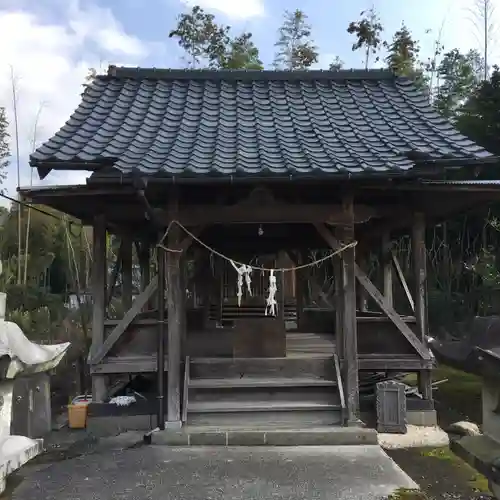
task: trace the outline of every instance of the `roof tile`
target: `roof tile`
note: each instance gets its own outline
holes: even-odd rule
[[[388,72],[374,71],[308,72],[148,70],[110,67],[109,75],[97,77],[85,91],[80,105],[64,126],[54,136],[31,155],[31,166],[48,168],[56,164],[82,162],[111,163],[124,174],[137,168],[148,174],[161,173],[169,175],[320,174],[405,171],[415,166],[414,156],[418,153],[426,160],[454,159],[484,159],[492,156],[456,130],[430,106],[427,97],[408,80],[398,78]]]

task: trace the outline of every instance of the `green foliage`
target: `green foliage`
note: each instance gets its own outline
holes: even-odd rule
[[[53,318],[61,319],[66,313],[62,296],[45,292],[40,286],[30,286],[11,284],[4,289],[7,294],[7,309],[10,311],[19,310],[32,311],[42,307],[47,308]]]
[[[379,50],[383,44],[381,36],[384,29],[379,17],[373,6],[371,9],[360,12],[361,20],[352,22],[351,22],[346,30],[350,34],[355,35],[356,41],[352,46],[352,50],[356,51],[361,49],[365,49],[365,69],[368,69],[370,56],[374,54],[376,63],[379,59],[377,55]]]
[[[279,30],[279,37],[275,45],[277,52],[274,63],[275,69],[301,70],[309,68],[318,61],[318,50],[312,39],[312,30],[311,26],[308,22],[308,16],[301,10],[298,9],[293,12],[285,11],[283,23]]]
[[[460,110],[457,119],[457,126],[460,131],[482,146],[493,154],[500,155],[500,71],[498,67],[495,67],[490,79],[482,82],[480,86],[475,90]]]
[[[262,70],[263,66],[262,62],[259,58],[259,51],[252,40],[252,33],[243,33],[237,36],[229,42],[229,46],[223,62],[221,64],[221,68],[228,69],[237,69]]]
[[[417,72],[418,68],[420,48],[418,41],[414,40],[410,31],[403,23],[399,30],[394,34],[391,42],[386,43],[388,53],[385,59],[388,68],[398,75],[414,78]]]
[[[437,73],[439,78],[439,86],[435,103],[436,107],[444,117],[454,119],[468,98],[474,93],[480,82],[484,69],[484,61],[477,50],[471,50],[463,55],[458,49],[454,49],[442,55],[443,57],[437,69]]]
[[[10,162],[10,149],[9,145],[8,122],[6,112],[4,107],[0,107],[0,184],[4,181],[7,175],[7,169]]]
[[[344,64],[344,63],[337,55],[334,60],[330,63],[329,68],[330,71],[339,71],[343,68]]]
[[[230,34],[231,27],[217,23],[213,14],[206,13],[200,6],[194,6],[190,12],[181,14],[178,18],[176,27],[169,34],[169,38],[176,38],[179,46],[187,53],[189,66],[195,68],[205,64],[212,69],[262,69],[262,63],[259,58],[259,51],[252,39],[252,33],[244,32],[232,38]]]
[[[190,12],[184,13],[179,16],[177,26],[169,34],[169,38],[176,38],[180,47],[186,52],[189,58],[188,64],[193,68],[198,67],[202,61],[208,60],[208,66],[212,68],[218,66],[220,60],[224,58],[228,44],[230,43],[229,32],[229,26],[220,25],[215,22],[215,15],[207,13],[199,6],[194,6]]]

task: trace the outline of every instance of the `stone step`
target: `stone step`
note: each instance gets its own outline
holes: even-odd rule
[[[266,400],[259,401],[255,400],[248,401],[244,401],[236,400],[218,400],[188,401],[188,415],[191,413],[215,413],[272,412],[306,411],[311,410],[318,411],[335,410],[340,409],[339,405],[317,400],[303,401],[277,401],[273,402]]]
[[[338,383],[333,380],[329,380],[321,378],[302,378],[298,377],[294,378],[279,377],[265,378],[243,376],[245,377],[215,379],[217,378],[190,379],[189,384],[189,388],[202,389],[219,389],[258,388],[283,388],[316,387],[335,387]]]
[[[289,379],[320,378],[331,380],[336,380],[334,364],[332,357],[284,357],[282,358],[192,358],[190,364],[190,378],[195,379],[234,379],[246,377],[263,378],[285,378]]]
[[[334,425],[340,426],[342,422],[342,414],[339,408],[331,406],[317,409],[303,408],[297,412],[297,407],[279,411],[271,411],[269,407],[254,407],[254,411],[234,411],[236,410],[217,412],[188,412],[187,423],[189,425],[230,426],[235,426],[251,428],[260,428],[268,426],[272,423],[276,426],[282,426],[298,428],[305,428]]]
[[[358,427],[318,426],[306,429],[292,426],[272,426],[268,423],[259,428],[240,426],[204,426],[188,425],[179,431],[168,430],[156,432],[151,435],[151,442],[155,445],[180,446],[338,446],[361,445],[378,445],[377,432],[373,429]]]

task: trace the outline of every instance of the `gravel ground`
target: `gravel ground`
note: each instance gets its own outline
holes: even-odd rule
[[[144,446],[134,449],[92,454],[54,464],[32,473],[26,472],[26,477],[13,493],[12,500],[179,500],[263,500],[366,500],[385,499],[395,490],[417,486],[378,446],[260,447],[234,447],[172,448],[164,446]]]
[[[402,435],[398,434],[388,434],[380,433],[378,436],[379,444],[385,449],[399,449],[430,447],[445,447],[449,445],[449,439],[448,434],[438,427],[423,427],[407,425],[408,432]]]

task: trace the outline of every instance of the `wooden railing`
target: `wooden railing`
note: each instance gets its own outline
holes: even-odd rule
[[[190,357],[186,355],[185,361],[184,372],[183,390],[182,413],[181,420],[184,425],[187,421],[188,403],[189,386],[190,374]]]

